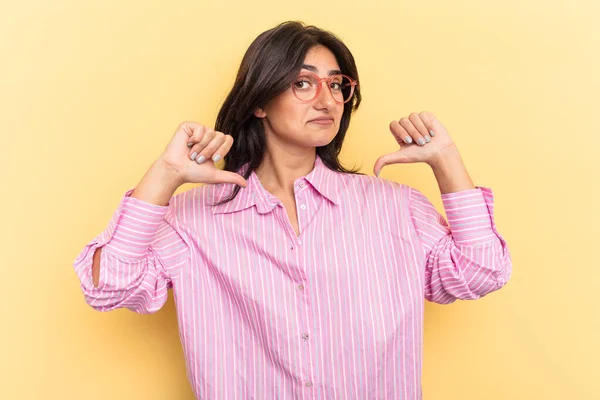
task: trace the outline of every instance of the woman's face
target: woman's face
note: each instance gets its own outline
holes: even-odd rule
[[[263,120],[268,142],[277,142],[282,145],[288,145],[306,147],[316,147],[328,145],[337,134],[343,112],[344,105],[336,102],[327,87],[327,83],[323,81],[318,97],[306,103],[298,99],[290,88],[270,101],[264,108],[256,111],[255,115]],[[310,49],[305,58],[303,67],[299,74],[299,78],[308,72],[316,73],[321,78],[341,73],[338,63],[333,53],[326,47],[319,45]],[[314,119],[322,119],[318,121]]]

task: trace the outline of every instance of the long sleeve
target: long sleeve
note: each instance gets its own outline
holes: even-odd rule
[[[426,256],[425,285],[425,298],[430,301],[443,304],[452,303],[457,299],[468,300],[477,299],[503,287],[510,278],[512,267],[510,254],[506,243],[496,229],[493,214],[493,195],[490,189],[482,187],[474,189],[441,195],[448,220],[447,222],[426,197],[416,189],[410,188],[410,214]]]
[[[119,206],[106,229],[85,246],[74,262],[74,267],[80,281],[85,300],[94,309],[100,311],[108,311],[118,308],[127,308],[141,314],[149,314],[158,311],[167,300],[168,289],[172,287],[171,277],[189,260],[189,247],[169,222],[165,218],[173,205],[174,197],[167,206],[158,206],[130,197],[133,189],[126,192]],[[94,252],[100,247],[104,247],[101,252],[99,284],[96,288],[93,283],[92,268]]]

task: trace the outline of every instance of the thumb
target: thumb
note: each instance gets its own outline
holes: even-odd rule
[[[407,161],[406,157],[401,149],[399,151],[381,156],[375,163],[373,171],[377,177],[380,173],[382,168],[387,165],[392,164],[408,162]]]
[[[228,183],[236,184],[245,188],[247,185],[247,181],[240,175],[236,173],[228,171],[218,169],[215,173],[215,179],[217,182]]]

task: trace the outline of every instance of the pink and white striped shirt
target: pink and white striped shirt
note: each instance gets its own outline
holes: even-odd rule
[[[507,245],[496,229],[493,217],[493,198],[491,190],[484,187],[442,195],[448,223],[422,193],[408,186],[371,176],[344,174],[328,169],[318,156],[313,171],[293,183],[300,233],[297,237],[281,202],[262,187],[254,171],[233,202],[213,207],[211,202],[225,197],[233,188],[232,184],[205,185],[174,195],[167,206],[157,206],[128,196],[133,190],[126,192],[107,229],[86,245],[74,263],[87,304],[100,312],[125,307],[139,313],[155,313],[166,301],[168,288],[173,290],[188,377],[197,398],[214,399],[375,399],[420,399],[424,300],[447,304],[459,299],[477,299],[504,286],[511,274],[511,260]],[[102,245],[99,287],[94,287],[92,277],[93,253]]]

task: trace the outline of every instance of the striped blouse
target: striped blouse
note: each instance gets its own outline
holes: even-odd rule
[[[295,233],[281,201],[262,186],[254,171],[233,201],[216,207],[213,203],[231,193],[233,184],[203,185],[173,196],[167,206],[157,206],[129,196],[133,190],[127,191],[106,230],[86,245],[73,263],[87,304],[100,312],[125,307],[139,313],[154,313],[164,305],[170,288],[173,292],[188,378],[197,399],[422,399],[421,378],[424,300],[446,304],[457,300],[477,299],[504,286],[511,275],[511,258],[505,241],[497,232],[493,216],[493,196],[491,190],[484,187],[441,195],[448,222],[421,192],[408,186],[372,176],[347,174],[329,170],[318,156],[313,171],[293,182],[300,235]],[[99,287],[93,286],[92,269],[94,251],[102,245]]]

